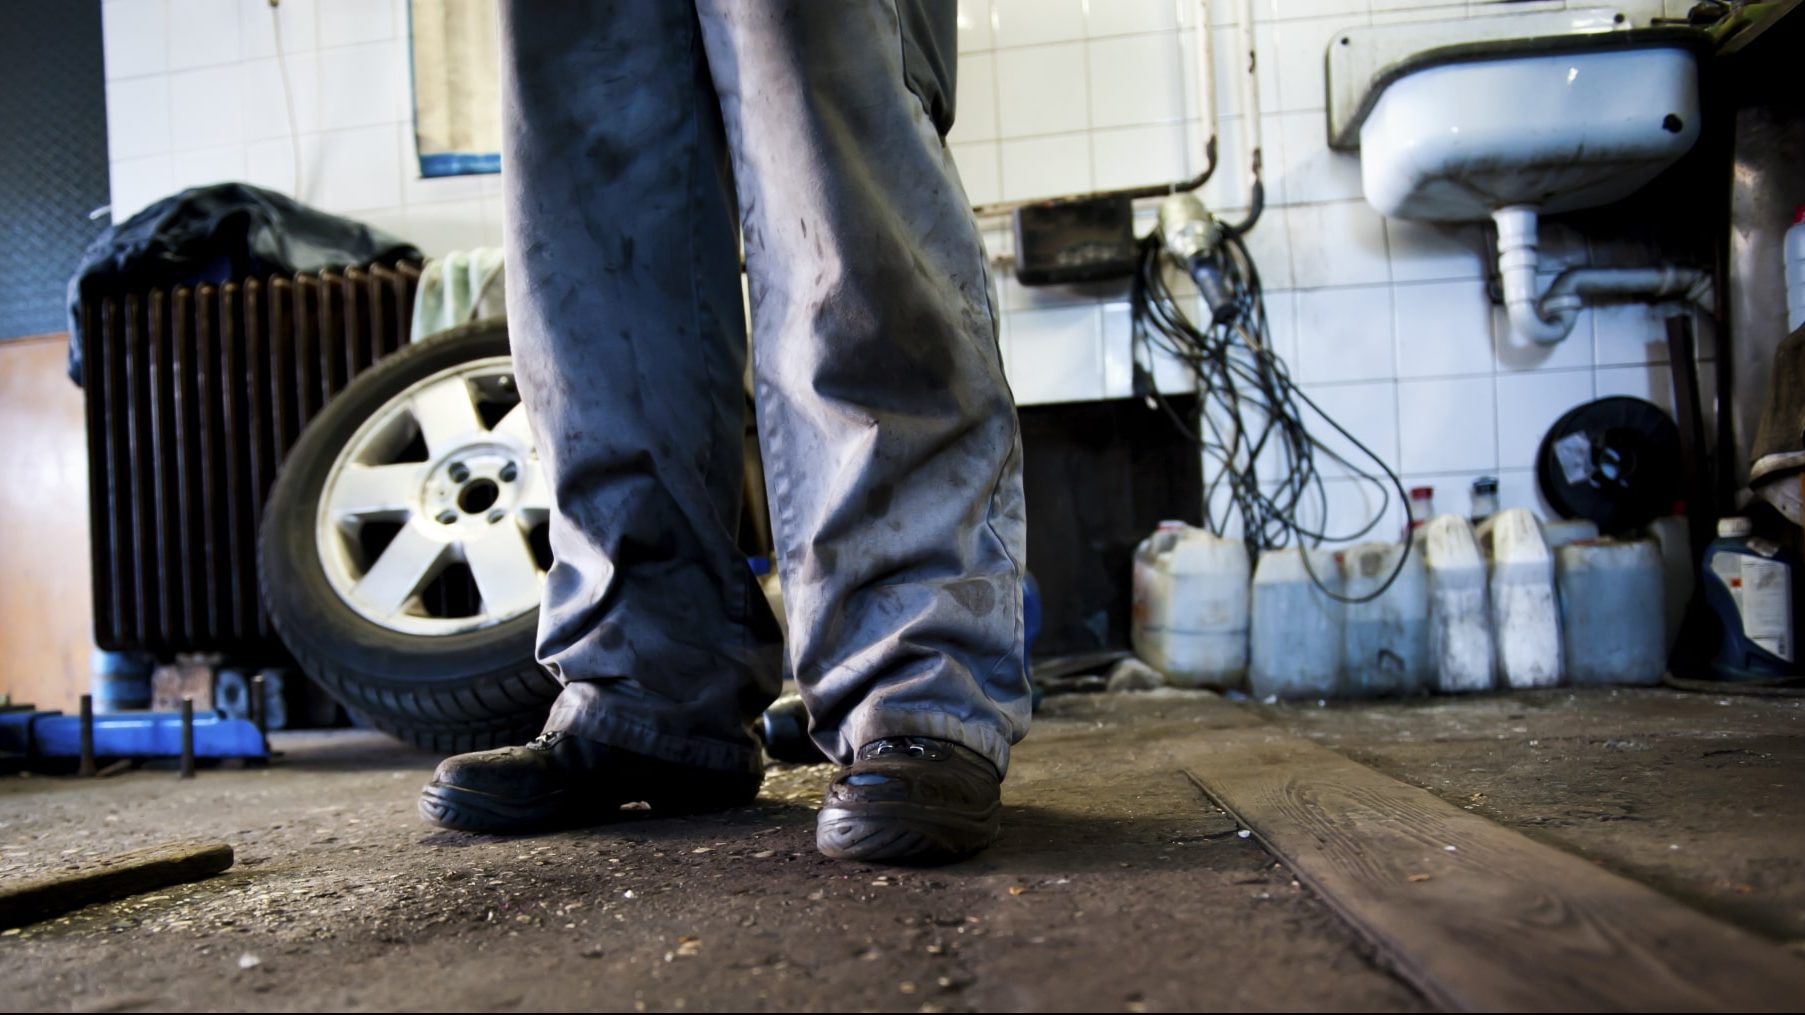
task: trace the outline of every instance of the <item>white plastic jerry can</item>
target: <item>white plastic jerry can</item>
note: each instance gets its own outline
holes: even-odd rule
[[[1489,590],[1491,615],[1500,683],[1511,688],[1535,688],[1556,686],[1561,680],[1561,643],[1554,560],[1537,521],[1529,509],[1517,508],[1501,512],[1489,521],[1484,534],[1490,569]]]
[[[1165,522],[1137,548],[1134,561],[1131,639],[1136,656],[1163,674],[1169,684],[1184,687],[1240,688],[1245,682],[1248,656],[1249,595],[1249,561],[1242,541],[1222,538],[1180,522]]]
[[[1189,525],[1178,521],[1162,521],[1155,531],[1137,545],[1132,561],[1131,648],[1138,658],[1163,674],[1165,667],[1165,640],[1169,622],[1170,578],[1167,568],[1170,551]]]
[[[1560,519],[1549,521],[1543,525],[1543,537],[1552,552],[1569,543],[1589,539],[1597,539],[1600,535],[1600,531],[1596,523],[1588,519]]]
[[[1433,687],[1446,694],[1490,690],[1494,685],[1495,652],[1488,600],[1488,574],[1469,520],[1447,513],[1426,523],[1420,544],[1424,554],[1429,596],[1429,653]]]
[[[1365,697],[1415,694],[1425,689],[1429,673],[1428,595],[1427,576],[1422,553],[1397,543],[1373,542],[1354,546],[1341,554],[1344,595],[1352,598],[1367,597],[1391,581],[1375,599],[1344,604],[1344,627],[1342,688],[1348,696]]]
[[[1621,540],[1604,538],[1567,544],[1555,551],[1560,604],[1566,677],[1575,685],[1659,683],[1665,670],[1666,654],[1662,557],[1654,539]]]
[[[1313,698],[1334,696],[1338,692],[1343,644],[1343,605],[1323,592],[1323,585],[1339,595],[1342,584],[1340,569],[1331,550],[1288,548],[1263,552],[1253,578],[1249,692],[1257,698]]]

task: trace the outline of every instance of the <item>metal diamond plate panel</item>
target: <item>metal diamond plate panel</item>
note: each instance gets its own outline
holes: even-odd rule
[[[87,218],[90,211],[109,201],[105,95],[99,0],[6,0],[0,30],[0,339],[66,330],[65,286],[82,250],[107,224]]]

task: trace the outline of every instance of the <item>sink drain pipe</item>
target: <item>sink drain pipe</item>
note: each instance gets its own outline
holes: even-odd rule
[[[1532,206],[1517,205],[1498,208],[1492,214],[1498,230],[1499,265],[1506,309],[1514,331],[1538,343],[1550,345],[1564,341],[1588,300],[1607,299],[1658,302],[1686,300],[1708,307],[1712,288],[1711,277],[1705,270],[1672,266],[1644,268],[1570,268],[1558,275],[1546,291],[1538,294],[1537,209]]]

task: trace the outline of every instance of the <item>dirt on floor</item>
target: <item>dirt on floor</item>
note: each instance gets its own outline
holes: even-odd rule
[[[1436,698],[1361,706],[1267,705],[1260,710],[1274,721],[1404,782],[1419,786],[1528,836],[1583,856],[1692,906],[1805,953],[1805,698],[1696,693],[1661,689],[1555,689],[1468,698]]]
[[[1272,723],[1798,950],[1805,935],[1805,700],[1643,690],[1554,691],[1347,705],[1228,706],[1212,696],[1169,691],[1050,699],[1005,786],[1006,838],[979,859],[932,870],[828,862],[812,849],[814,810],[829,767],[775,767],[757,804],[710,817],[668,818],[637,810],[604,827],[521,839],[449,833],[421,823],[413,799],[435,761],[366,732],[278,735],[282,759],[266,769],[207,770],[189,782],[157,769],[97,780],[39,776],[0,778],[0,882],[139,846],[195,837],[232,843],[239,863],[221,877],[87,909],[0,936],[1,1008],[65,1010],[206,1009],[688,1009],[955,1010],[1422,1009],[1423,1000],[1180,773],[1172,749],[1222,727]]]
[[[1362,941],[1198,791],[1161,749],[1221,725],[1258,720],[1192,694],[1055,699],[1017,755],[1005,793],[1005,839],[974,861],[930,870],[829,862],[813,850],[814,811],[828,766],[774,768],[758,803],[711,817],[669,818],[630,810],[614,825],[529,838],[468,835],[429,828],[414,813],[414,796],[436,760],[361,732],[277,736],[283,758],[266,769],[204,771],[191,782],[154,769],[98,780],[37,776],[0,778],[0,880],[37,873],[113,852],[178,839],[218,839],[236,847],[238,865],[218,878],[90,908],[0,937],[4,1009],[88,1010],[205,1009],[1066,1010],[1421,1010],[1422,999],[1380,965]]]

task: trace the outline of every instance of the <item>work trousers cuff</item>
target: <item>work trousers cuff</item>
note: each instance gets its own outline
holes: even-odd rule
[[[761,774],[764,768],[762,751],[748,731],[745,743],[734,743],[711,738],[676,735],[657,729],[611,710],[593,700],[600,695],[585,696],[592,700],[573,701],[568,693],[555,702],[544,728],[546,732],[563,732],[623,750],[678,764],[724,772]]]
[[[992,726],[932,710],[889,707],[856,710],[841,733],[851,752],[875,740],[891,737],[916,736],[950,741],[961,745],[987,758],[996,768],[1000,776],[1007,776],[1012,741],[1006,734]]]

